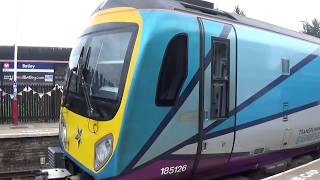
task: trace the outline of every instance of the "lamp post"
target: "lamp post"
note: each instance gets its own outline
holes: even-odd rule
[[[18,107],[17,90],[17,70],[18,52],[18,29],[19,11],[19,0],[16,0],[17,5],[16,19],[16,38],[14,48],[14,70],[13,87],[13,91],[12,108],[12,116],[13,124],[15,127],[19,125],[18,112]]]
[[[19,125],[18,112],[18,107],[17,90],[17,67],[18,51],[18,47],[16,43],[14,46],[14,70],[13,87],[13,91],[12,108],[12,114],[13,124],[14,126],[18,126]]]

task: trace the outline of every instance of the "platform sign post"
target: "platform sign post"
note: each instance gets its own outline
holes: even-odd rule
[[[14,126],[18,126],[19,125],[18,112],[18,107],[17,90],[17,70],[18,48],[16,44],[15,43],[14,50],[14,70],[13,87],[13,91],[12,108],[12,114],[13,124]]]

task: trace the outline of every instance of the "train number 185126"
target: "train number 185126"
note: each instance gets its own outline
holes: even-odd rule
[[[177,166],[165,167],[160,169],[161,171],[161,175],[176,174],[185,172],[187,169],[187,165],[181,165]]]

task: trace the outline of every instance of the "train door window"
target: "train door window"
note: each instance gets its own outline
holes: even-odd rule
[[[230,43],[228,39],[213,38],[212,44],[214,51],[212,64],[211,81],[211,109],[210,113],[211,119],[217,119],[228,118],[229,108],[229,92],[230,70],[229,66],[230,64]]]
[[[187,34],[179,34],[172,38],[167,47],[165,53],[160,72],[157,89],[156,98],[156,106],[173,106],[176,102],[179,94],[182,88],[183,84],[187,77],[188,67],[188,39]]]

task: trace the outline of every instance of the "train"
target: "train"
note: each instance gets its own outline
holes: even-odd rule
[[[96,9],[90,18],[87,28],[79,38],[71,53],[61,109],[59,133],[59,143],[66,159],[66,167],[71,174],[84,176],[88,179],[195,179],[219,178],[249,170],[263,167],[299,157],[306,154],[319,152],[320,134],[320,39],[249,18],[215,9],[213,3],[193,0],[106,0]]]

